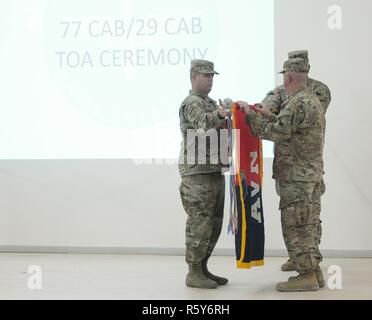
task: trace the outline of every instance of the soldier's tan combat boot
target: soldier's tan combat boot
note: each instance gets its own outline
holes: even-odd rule
[[[209,272],[207,265],[208,259],[204,259],[202,262],[202,269],[205,276],[210,279],[214,281],[219,285],[225,285],[228,283],[228,279],[226,278],[217,276]]]
[[[196,264],[198,265],[189,265],[189,271],[186,278],[186,285],[189,287],[201,288],[206,289],[214,289],[218,287],[218,283],[214,281],[205,276],[203,272],[202,265],[200,264]]]
[[[316,275],[314,271],[312,271],[305,274],[301,274],[296,277],[292,280],[285,282],[278,283],[276,287],[277,290],[283,292],[290,292],[311,291],[315,291],[319,289],[319,286],[318,281]]]
[[[320,288],[326,287],[325,286],[325,280],[322,272],[320,268],[321,267],[317,267],[314,271],[315,272],[319,287]],[[290,277],[289,277],[288,281],[294,280],[298,276],[292,276]]]
[[[326,282],[325,281],[323,274],[320,268],[321,267],[318,267],[314,270],[317,278],[318,282],[320,288],[325,287]]]
[[[289,260],[281,266],[281,270],[286,272],[287,271],[296,271],[296,267],[294,263],[293,263],[291,259],[287,259]]]

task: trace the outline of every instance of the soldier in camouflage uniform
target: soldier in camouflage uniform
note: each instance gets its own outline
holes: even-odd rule
[[[185,259],[189,269],[186,279],[186,285],[192,287],[213,289],[228,282],[228,279],[214,275],[208,271],[207,263],[220,235],[223,219],[225,188],[225,181],[221,171],[221,164],[213,159],[219,148],[207,143],[204,151],[195,144],[195,137],[200,146],[200,139],[206,136],[209,131],[215,130],[217,134],[226,123],[227,112],[213,100],[208,95],[212,88],[214,75],[219,73],[215,71],[213,62],[202,60],[192,60],[190,74],[192,86],[189,94],[181,104],[179,111],[180,125],[182,136],[182,142],[179,163],[179,171],[182,179],[180,187],[180,193],[184,209],[187,213],[186,234],[186,255]],[[205,152],[205,161],[201,161],[195,153],[195,147],[201,153]]]
[[[268,92],[262,103],[263,104],[270,108],[271,112],[278,114],[284,101],[286,101],[288,97],[283,85],[281,85],[269,92]],[[308,78],[307,86],[318,98],[322,105],[325,114],[331,101],[331,94],[329,89],[326,85],[321,82],[311,78]],[[295,51],[288,52],[288,59],[297,58],[302,58],[309,63],[308,54],[308,50],[299,50]],[[310,64],[309,69],[310,71]]]
[[[276,284],[278,291],[313,291],[319,289],[318,277],[322,277],[317,257],[318,241],[319,210],[313,208],[320,202],[320,189],[323,173],[323,153],[325,118],[321,103],[314,93],[306,87],[308,68],[308,63],[300,58],[294,58],[286,61],[283,68],[284,78],[284,85],[288,98],[283,104],[278,116],[264,108],[255,113],[243,102],[238,103],[247,112],[246,120],[250,125],[254,134],[275,143],[275,160],[273,170],[273,176],[280,186],[280,205],[282,226],[285,243],[291,259],[300,275],[291,278],[286,282]]]
[[[270,111],[277,115],[281,109],[283,104],[287,99],[288,97],[283,85],[276,88],[268,93],[262,102],[263,106],[264,105],[271,110]],[[326,85],[319,81],[309,78],[308,77],[307,88],[317,96],[322,105],[323,111],[325,115],[331,100],[331,94],[329,89]],[[309,62],[307,50],[299,50],[297,51],[292,51],[288,53],[288,58],[301,58]],[[289,260],[281,266],[282,271],[295,271],[295,266],[291,259],[287,259]],[[319,220],[319,225],[317,226],[318,234],[317,238],[318,240],[318,247],[320,243],[322,229],[321,226],[321,220]],[[320,186],[321,196],[325,191],[325,186],[323,178]],[[276,189],[279,196],[280,194],[280,187],[278,181],[276,183]],[[317,258],[321,263],[322,257],[318,249],[317,251]],[[320,202],[315,205],[315,210],[320,210],[321,203]],[[324,286],[323,281],[320,285]]]

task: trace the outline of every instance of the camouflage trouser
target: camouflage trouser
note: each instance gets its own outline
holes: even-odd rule
[[[317,184],[317,188],[319,188],[315,194],[314,195],[316,198],[320,192],[319,199],[316,199],[316,201],[313,201],[313,210],[315,211],[319,218],[319,223],[317,226],[316,240],[317,246],[317,251],[318,257],[317,255],[318,262],[319,264],[322,260],[322,256],[319,251],[319,246],[321,241],[322,231],[322,226],[321,224],[322,222],[320,218],[321,208],[321,197],[325,192],[325,184],[323,178],[320,183],[321,184]]]
[[[186,226],[186,264],[198,264],[203,260],[211,255],[214,248],[220,235],[223,221],[224,202],[225,190],[225,177],[220,173],[214,173],[210,174],[202,174],[183,177],[180,187],[180,193],[183,206],[188,216]]]
[[[321,210],[320,199],[322,192],[323,183],[283,182],[278,181],[277,184],[277,190],[280,196],[280,203],[282,230],[284,241],[288,251],[289,256],[296,265],[297,271],[301,273],[305,273],[312,270],[317,267],[322,260],[322,256],[319,250],[319,246],[321,238],[321,232],[320,210]]]

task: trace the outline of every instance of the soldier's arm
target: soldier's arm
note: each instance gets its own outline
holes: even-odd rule
[[[217,127],[220,129],[228,129],[228,123],[226,119]]]
[[[314,92],[317,96],[322,105],[324,113],[326,113],[327,110],[331,100],[331,94],[329,88],[325,85],[321,83],[319,83],[321,84],[314,88]]]
[[[281,106],[284,101],[282,101],[282,96],[281,98],[280,90],[285,90],[281,88],[283,87],[278,87],[274,89],[267,93],[266,97],[263,99],[262,104],[263,104],[269,107],[270,111],[274,113],[274,114],[278,114]]]
[[[218,109],[211,112],[205,112],[202,103],[203,102],[195,101],[186,105],[184,110],[185,116],[194,126],[195,129],[202,129],[205,131],[215,128],[218,128],[226,119],[219,117],[219,111]]]
[[[263,118],[254,113],[249,113],[246,117],[246,121],[250,126],[254,135],[258,136],[263,139],[268,140],[275,142],[283,142],[288,140],[291,138],[293,123],[293,108],[288,105],[285,110],[281,111],[278,115],[273,122],[268,122]]]

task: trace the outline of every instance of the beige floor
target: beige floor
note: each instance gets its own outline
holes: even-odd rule
[[[110,255],[42,254],[23,254],[1,253],[0,258],[0,299],[123,299],[127,300],[136,299],[142,300],[161,299],[201,299],[221,300],[268,299],[372,299],[372,259],[325,259],[322,267],[327,280],[332,275],[327,273],[329,265],[340,265],[342,272],[342,290],[323,288],[316,292],[304,293],[280,293],[275,291],[276,282],[285,280],[295,273],[284,273],[279,270],[284,258],[266,258],[264,267],[255,268],[250,270],[239,270],[235,268],[234,257],[212,257],[209,269],[219,274],[227,276],[230,280],[229,284],[214,290],[188,289],[184,284],[186,269],[183,256]],[[27,272],[30,265],[37,265],[41,267],[42,273],[42,290],[29,290],[27,284],[30,276]]]

